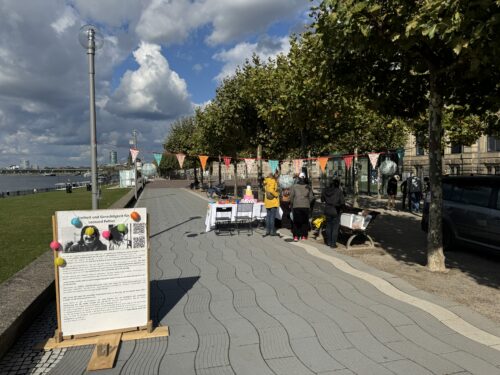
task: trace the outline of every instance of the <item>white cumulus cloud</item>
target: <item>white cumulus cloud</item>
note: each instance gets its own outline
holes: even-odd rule
[[[106,109],[113,113],[123,116],[132,116],[152,119],[171,118],[191,112],[192,108],[186,82],[175,72],[170,69],[168,62],[162,54],[160,45],[142,42],[139,47],[133,54],[139,66],[138,70],[125,72],[119,86],[106,104]]]
[[[222,70],[215,78],[218,81],[222,81],[224,78],[233,74],[238,66],[242,66],[246,60],[250,60],[254,53],[263,61],[275,57],[279,54],[287,54],[290,49],[290,45],[288,37],[278,38],[272,38],[266,37],[255,43],[248,43],[246,42],[240,43],[228,50],[223,50],[215,54],[213,58],[224,63]]]

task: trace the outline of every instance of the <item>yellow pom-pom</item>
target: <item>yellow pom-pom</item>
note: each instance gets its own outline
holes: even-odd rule
[[[55,257],[54,264],[57,266],[63,266],[65,264],[65,260],[62,258],[61,257],[57,257],[56,259]]]
[[[94,228],[93,227],[89,227],[85,229],[85,235],[89,236],[93,236],[95,232]]]

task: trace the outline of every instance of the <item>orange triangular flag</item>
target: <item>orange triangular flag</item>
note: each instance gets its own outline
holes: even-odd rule
[[[327,157],[319,157],[318,160],[321,170],[324,174],[326,166],[329,158]]]
[[[203,172],[205,169],[206,163],[209,157],[210,156],[203,155],[199,155],[199,158],[202,166]]]

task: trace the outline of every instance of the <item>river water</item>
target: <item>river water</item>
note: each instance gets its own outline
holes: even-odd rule
[[[90,177],[84,177],[81,175],[62,175],[54,176],[32,175],[0,175],[0,193],[4,192],[4,193],[8,192],[28,190],[47,188],[55,188],[55,183],[65,183],[69,182],[72,183],[84,181],[90,181]]]

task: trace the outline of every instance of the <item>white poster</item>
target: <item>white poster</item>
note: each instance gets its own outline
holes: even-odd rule
[[[147,226],[147,213],[145,208],[85,211],[64,211],[56,212],[58,241],[61,246],[58,256],[64,259],[64,265],[59,267],[59,301],[62,336],[76,335],[146,326],[148,321],[148,292],[147,253],[148,249]]]

